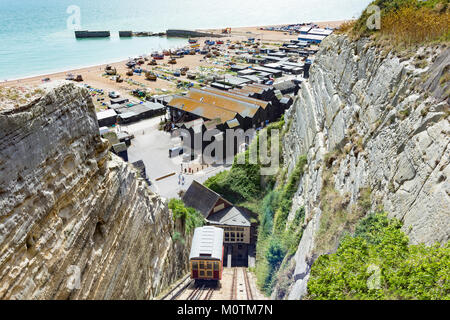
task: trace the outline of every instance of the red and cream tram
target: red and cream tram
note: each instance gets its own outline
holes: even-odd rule
[[[190,264],[191,278],[197,280],[221,280],[223,267],[223,245],[224,233],[223,229],[211,226],[203,226],[205,227],[195,228],[190,254]]]

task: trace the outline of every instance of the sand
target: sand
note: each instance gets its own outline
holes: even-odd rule
[[[43,75],[17,80],[0,82],[0,87],[19,87],[32,88],[41,85],[43,78],[50,78],[50,81],[63,80],[67,77],[67,74],[80,75],[83,77],[83,83],[97,89],[102,89],[106,92],[115,91],[119,92],[123,96],[135,100],[130,91],[139,88],[145,88],[152,93],[159,94],[170,93],[176,91],[176,86],[172,81],[168,81],[158,78],[157,81],[150,81],[146,80],[144,75],[125,76],[129,69],[125,66],[126,60],[109,64],[116,68],[118,73],[124,78],[124,82],[118,83],[103,75],[105,70],[106,64],[90,67]],[[288,41],[292,39],[296,39],[298,35],[291,35],[285,32],[261,30],[262,27],[252,27],[232,28],[231,34],[222,39],[226,40],[237,41],[245,40],[249,37],[254,37],[267,44]],[[157,61],[158,65],[163,65],[170,70],[175,70],[187,66],[195,72],[199,66],[218,67],[210,61],[204,61],[204,55],[187,55],[180,59],[177,59],[177,64],[173,66],[167,64],[168,58]],[[321,27],[337,27],[345,21],[329,21],[327,22],[316,22]],[[216,33],[221,33],[222,29],[209,29],[207,30],[201,30]],[[94,95],[94,101],[98,109],[102,109],[101,102],[97,102]],[[129,79],[138,82],[143,85],[130,84],[126,80]],[[153,66],[143,65],[144,69],[151,70]],[[199,42],[201,46],[206,38],[199,38]],[[186,77],[180,77],[180,80],[187,80]],[[104,97],[106,102],[106,96],[100,96]],[[163,91],[157,89],[164,89]]]

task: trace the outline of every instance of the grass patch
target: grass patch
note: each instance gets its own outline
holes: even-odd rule
[[[449,27],[450,23],[449,0],[430,0],[426,1],[414,0],[376,0],[371,3],[377,6],[381,9],[381,30],[370,30],[367,26],[367,22],[372,14],[365,10],[357,21],[343,25],[339,32],[344,32],[356,38],[364,36],[371,36],[379,40],[384,40],[388,43],[396,48],[404,48],[409,46],[435,42],[450,41],[450,32]]]
[[[371,206],[371,192],[370,188],[361,189],[359,200],[350,206],[350,194],[340,194],[334,187],[333,176],[332,171],[328,170],[323,173],[322,187],[320,195],[321,203],[320,207],[322,212],[320,220],[320,227],[316,238],[315,249],[318,254],[325,254],[334,251],[343,235],[347,233],[352,233],[358,221],[367,214]]]

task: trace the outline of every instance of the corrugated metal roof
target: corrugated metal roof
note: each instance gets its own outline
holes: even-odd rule
[[[314,35],[327,36],[333,33],[333,30],[327,29],[318,28],[314,28],[310,30],[309,30],[308,34],[310,35]]]
[[[238,121],[236,120],[238,119],[235,119],[227,121],[227,124],[229,128],[234,128],[240,125]]]
[[[241,90],[250,92],[260,94],[264,92],[264,90],[260,88],[252,87],[250,85],[243,87]]]
[[[234,93],[240,95],[248,97],[249,96],[253,94],[253,92],[248,92],[250,91],[234,88],[236,89],[229,90],[228,92]]]
[[[235,112],[239,113],[243,117],[253,117],[259,109],[259,106],[254,104],[233,98],[198,89],[190,89],[188,97],[208,104],[212,104],[221,108]]]
[[[220,119],[221,123],[225,123],[227,121],[236,118],[237,113],[219,107],[211,104],[204,103],[194,99],[187,97],[175,96],[168,105],[175,108],[185,111],[210,120],[215,119]]]
[[[99,120],[100,120],[108,118],[117,116],[117,114],[114,109],[110,109],[96,113],[98,121]]]
[[[258,105],[264,109],[268,106],[268,102],[261,100],[243,96],[232,92],[230,91],[225,91],[219,90],[212,88],[203,88],[203,90],[217,94],[233,98],[240,100]]]
[[[297,38],[300,40],[316,40],[321,41],[325,39],[326,37],[327,36],[319,35],[306,34],[302,34]]]
[[[221,260],[223,251],[223,243],[224,233],[223,229],[211,226],[206,226],[204,227],[196,228],[194,232],[189,259],[216,259]]]

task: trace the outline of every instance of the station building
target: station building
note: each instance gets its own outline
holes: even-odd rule
[[[252,266],[254,263],[254,256],[256,240],[256,224],[251,222],[251,217],[256,215],[245,208],[237,207],[217,193],[194,180],[184,195],[182,199],[186,206],[193,208],[200,212],[206,220],[208,225],[218,227],[224,229],[224,266]]]

